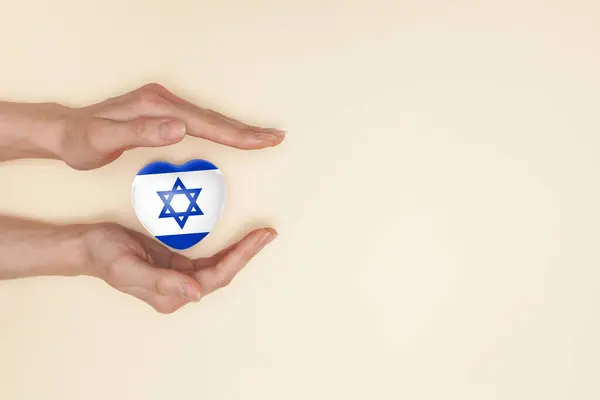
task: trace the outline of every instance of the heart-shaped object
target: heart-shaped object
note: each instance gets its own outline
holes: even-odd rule
[[[174,165],[165,161],[152,162],[141,169],[134,178],[132,186],[132,200],[134,209],[138,218],[149,233],[164,244],[176,250],[185,250],[197,244],[208,235],[217,222],[225,205],[226,191],[224,176],[216,166],[206,160],[192,160],[180,165]]]

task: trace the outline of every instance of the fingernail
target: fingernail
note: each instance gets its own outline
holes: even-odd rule
[[[268,231],[267,231],[261,235],[259,239],[258,246],[258,247],[262,248],[264,247],[275,239],[278,235],[276,232]]]
[[[278,129],[270,128],[266,128],[262,131],[268,132],[276,136],[283,137],[287,134],[287,131],[282,130]]]
[[[180,291],[183,298],[189,301],[196,301],[194,302],[200,301],[201,297],[200,293],[195,288],[193,285],[186,283],[181,286],[181,287]]]
[[[275,135],[274,134],[260,131],[255,131],[254,134],[256,138],[260,141],[273,141],[277,139],[279,137]]]
[[[283,131],[271,129],[262,129],[254,132],[254,133],[259,140],[264,141],[274,141],[279,139],[285,137],[285,132]]]
[[[267,245],[272,242],[276,237],[277,239],[278,234],[276,233],[270,233],[266,240],[264,241],[262,245],[263,247]]]
[[[174,121],[170,121],[162,123],[159,128],[159,132],[162,139],[166,141],[173,141],[181,138],[185,135],[186,131],[186,127],[184,123],[175,119]]]

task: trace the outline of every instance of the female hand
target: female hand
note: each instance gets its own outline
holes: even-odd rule
[[[65,134],[62,144],[63,161],[77,169],[89,169],[99,167],[119,157],[125,150],[137,147],[149,147],[170,145],[181,141],[186,134],[240,149],[258,149],[278,145],[284,138],[283,132],[275,129],[267,129],[248,125],[213,111],[199,107],[177,96],[159,84],[148,84],[136,90],[91,106],[71,110],[67,115]]]
[[[0,160],[23,158],[45,158],[60,159],[77,170],[87,170],[100,167],[115,160],[127,150],[138,147],[151,147],[171,145],[182,140],[186,134],[239,149],[259,149],[279,145],[284,140],[284,132],[276,129],[264,128],[249,125],[211,110],[202,108],[179,97],[160,85],[152,83],[130,92],[87,107],[72,108],[53,103],[32,104],[0,102]]]
[[[239,241],[211,257],[192,260],[180,254],[173,252],[156,241],[140,233],[112,223],[105,223],[90,226],[82,235],[85,258],[83,262],[85,274],[100,278],[116,289],[144,301],[160,313],[172,313],[188,303],[200,301],[201,298],[229,284],[253,257],[277,236],[277,232],[271,228],[263,228],[252,231]]]

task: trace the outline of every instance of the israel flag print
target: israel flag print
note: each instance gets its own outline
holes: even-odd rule
[[[177,250],[185,250],[197,244],[208,235],[218,221],[225,204],[226,192],[224,176],[216,166],[206,160],[192,160],[180,165],[175,165],[162,161],[150,163],[141,169],[134,178],[132,186],[132,197],[133,207],[139,220],[150,234],[167,246]]]

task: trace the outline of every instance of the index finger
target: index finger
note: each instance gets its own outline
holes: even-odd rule
[[[254,127],[214,111],[202,108],[172,93],[161,85],[151,84],[138,89],[129,99],[133,104],[132,110],[135,118],[146,116],[175,118],[183,122],[186,126],[186,133],[192,136],[198,137],[231,147],[242,149],[259,149],[279,145],[285,137],[285,133],[278,129]]]
[[[229,284],[238,273],[247,265],[250,260],[268,244],[277,237],[277,232],[271,228],[262,228],[254,231],[247,235],[232,248],[212,267],[207,267],[197,270],[192,276],[199,282],[202,289],[202,296],[210,293]]]

